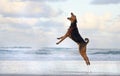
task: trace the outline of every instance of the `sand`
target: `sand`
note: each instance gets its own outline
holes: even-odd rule
[[[43,75],[52,76],[60,75],[65,76],[85,76],[102,75],[108,76],[112,75],[110,76],[120,75],[120,61],[91,61],[91,65],[90,66],[86,66],[85,62],[83,61],[0,61],[0,76],[39,76]]]

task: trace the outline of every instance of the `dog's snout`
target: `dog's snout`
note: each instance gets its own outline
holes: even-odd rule
[[[71,19],[69,17],[66,19]]]
[[[72,19],[68,17],[67,19],[69,20]]]

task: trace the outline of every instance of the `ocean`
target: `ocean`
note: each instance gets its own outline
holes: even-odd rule
[[[79,50],[76,48],[61,48],[45,47],[40,48],[24,47],[0,47],[0,60],[21,60],[25,61],[24,60],[32,61],[36,60],[34,61],[48,61],[52,60],[56,61],[63,60],[83,60],[79,53]],[[120,49],[115,48],[117,49],[103,48],[88,48],[87,51],[88,56],[91,61],[120,61]]]

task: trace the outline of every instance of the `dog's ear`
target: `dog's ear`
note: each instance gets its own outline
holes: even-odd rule
[[[71,12],[71,15],[74,16],[73,12]]]

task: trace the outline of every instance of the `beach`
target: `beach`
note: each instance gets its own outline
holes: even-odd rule
[[[91,61],[91,65],[89,66],[86,65],[84,61],[0,61],[0,76],[34,76],[49,75],[53,76],[58,75],[68,76],[72,75],[77,76],[77,75],[86,76],[101,75],[103,76],[103,75],[107,76],[120,75],[120,61]]]
[[[81,56],[80,56],[77,48],[46,48],[48,47],[40,48],[34,48],[36,49],[29,47],[1,47],[0,50],[0,76],[44,76],[54,76],[58,75],[63,76],[94,76],[98,75],[103,76],[120,76],[120,49],[101,48],[101,49],[92,48],[87,50],[87,53],[90,60],[91,64],[90,66],[87,66]]]

